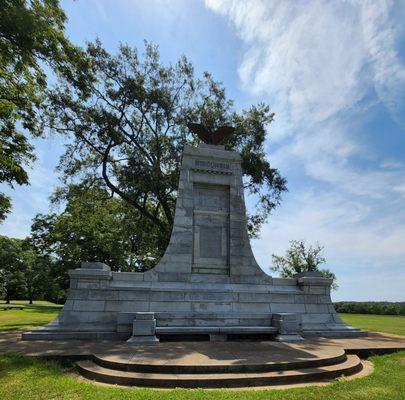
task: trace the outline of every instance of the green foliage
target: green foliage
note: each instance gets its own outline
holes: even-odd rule
[[[23,134],[12,130],[2,129],[1,122],[0,123],[0,182],[6,182],[12,187],[15,182],[19,185],[28,184],[28,177],[27,173],[23,167],[23,165],[27,164],[35,158],[32,153],[33,147],[28,142],[26,138]],[[9,198],[2,193],[0,193],[0,222],[5,219],[11,208],[11,203]]]
[[[334,305],[337,312],[344,313],[366,314],[389,315],[405,315],[405,302],[335,302]]]
[[[319,266],[325,263],[326,259],[322,256],[323,247],[318,244],[314,246],[310,245],[308,248],[303,240],[292,240],[290,243],[290,248],[286,250],[285,256],[272,255],[272,260],[273,264],[271,270],[280,273],[281,277],[290,278],[296,274],[311,271],[321,272],[325,277],[333,280],[332,288],[337,290],[336,277],[329,269],[320,269]]]
[[[25,168],[34,158],[33,149],[21,129],[25,129],[34,135],[40,133],[37,116],[39,107],[44,99],[46,84],[46,77],[43,67],[45,65],[79,85],[82,79],[72,67],[72,63],[82,65],[83,59],[79,49],[71,45],[64,35],[64,25],[66,21],[66,17],[57,0],[0,0],[0,158],[0,182],[23,184],[28,184],[28,177]],[[0,220],[4,219],[6,214],[10,211],[10,200],[0,193]]]
[[[28,240],[15,239],[4,236],[0,236],[0,295],[4,297],[8,303],[13,298],[28,298],[31,304],[35,298],[38,299],[49,294],[51,285],[49,278],[52,265],[49,256],[43,256],[37,253]]]
[[[4,220],[11,209],[11,199],[3,193],[0,193],[0,223]]]
[[[39,255],[34,247],[26,240],[23,246],[22,259],[25,288],[25,297],[28,298],[30,304],[33,304],[34,299],[40,299],[45,297],[43,296],[54,298],[56,297],[49,296],[50,292],[51,283],[49,280],[51,272],[52,266],[51,258],[47,255]]]
[[[52,255],[53,259],[52,277],[51,281],[61,288],[67,289],[69,283],[67,270],[79,267],[81,261],[98,261],[103,262],[111,266],[113,270],[126,271],[140,271],[148,269],[155,264],[157,258],[161,258],[162,236],[152,235],[153,231],[151,222],[141,220],[140,213],[121,198],[111,197],[106,190],[93,188],[87,190],[71,184],[63,195],[59,192],[57,197],[63,196],[66,201],[64,208],[60,214],[38,215],[34,218],[31,229],[32,233],[31,242],[37,252],[43,256]]]
[[[58,85],[49,92],[44,125],[52,131],[68,137],[70,141],[59,166],[60,171],[65,183],[74,182],[84,187],[104,187],[108,192],[121,198],[135,210],[140,224],[151,230],[150,235],[158,244],[160,253],[166,247],[172,226],[182,148],[186,143],[197,144],[197,139],[191,136],[186,125],[190,122],[200,122],[212,128],[226,124],[235,126],[236,134],[225,143],[227,148],[239,151],[242,156],[246,187],[258,200],[257,213],[250,218],[250,234],[258,234],[261,225],[280,200],[281,193],[286,190],[285,181],[276,169],[271,168],[264,151],[266,129],[273,119],[273,115],[268,106],[261,104],[238,113],[233,110],[233,102],[226,97],[224,88],[206,72],[201,79],[195,78],[193,67],[184,56],[174,65],[165,65],[160,61],[158,48],[146,42],[144,55],[127,46],[121,46],[118,55],[110,55],[98,41],[87,45],[86,55],[90,66],[86,71],[87,83],[81,87],[67,79],[61,78]]]
[[[24,279],[23,268],[22,249],[23,241],[18,239],[12,239],[5,236],[0,236],[0,290],[3,294],[8,304],[12,298],[19,297],[24,290]]]

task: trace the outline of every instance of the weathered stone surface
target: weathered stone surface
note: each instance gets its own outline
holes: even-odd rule
[[[41,329],[41,334],[25,334],[24,339],[50,338],[75,338],[70,332],[74,329],[80,338],[128,339],[132,332],[131,341],[153,343],[157,341],[154,328],[158,334],[189,333],[211,334],[213,338],[222,338],[229,334],[242,333],[279,333],[278,340],[296,340],[301,334],[305,336],[334,335],[364,335],[360,331],[345,325],[336,314],[330,298],[331,281],[315,273],[300,274],[291,279],[274,278],[264,273],[255,260],[248,238],[242,180],[241,157],[235,152],[224,150],[223,146],[201,145],[197,148],[186,146],[183,155],[172,235],[166,252],[155,268],[144,273],[114,272],[106,264],[82,262],[81,268],[70,271],[71,287],[64,309],[53,323]]]

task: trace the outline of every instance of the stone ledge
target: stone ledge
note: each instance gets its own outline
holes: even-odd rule
[[[81,262],[81,269],[85,269],[100,270],[110,271],[111,269],[107,264],[99,262]]]
[[[68,271],[69,275],[72,279],[78,279],[99,280],[111,280],[112,278],[112,272],[109,270],[86,269],[85,269],[74,269]]]
[[[298,285],[303,286],[325,286],[330,287],[333,281],[332,279],[317,277],[302,277],[297,279],[297,281]]]

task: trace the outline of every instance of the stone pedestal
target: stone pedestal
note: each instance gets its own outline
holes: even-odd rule
[[[279,333],[278,340],[296,340],[303,336],[365,336],[364,332],[346,325],[336,314],[330,296],[331,281],[316,273],[304,273],[288,279],[271,277],[264,272],[256,262],[249,242],[244,198],[242,160],[239,154],[219,146],[201,144],[198,148],[185,145],[180,172],[174,220],[170,241],[164,255],[154,268],[144,273],[128,272],[113,272],[107,265],[100,263],[82,263],[81,268],[69,271],[71,287],[63,310],[52,323],[31,332],[24,333],[23,339],[81,339],[126,340],[153,343],[164,335],[205,335],[213,340],[223,339],[227,335],[238,334],[270,336]]]
[[[275,340],[280,341],[286,342],[293,341],[302,341],[303,337],[301,336],[302,332],[299,319],[299,315],[292,313],[277,313],[272,315],[272,326],[277,327],[279,333],[275,336]]]
[[[133,326],[132,337],[126,341],[132,343],[155,343],[159,342],[159,341],[155,334],[156,332],[156,321],[155,316],[153,312],[140,312],[136,314],[136,318],[133,322]]]

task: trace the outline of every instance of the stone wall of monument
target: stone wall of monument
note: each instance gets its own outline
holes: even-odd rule
[[[124,339],[130,336],[137,319],[147,312],[152,314],[143,317],[152,319],[151,325],[156,326],[156,334],[193,333],[288,333],[288,329],[300,335],[348,336],[363,335],[360,331],[346,325],[337,316],[330,298],[330,280],[311,273],[291,279],[272,278],[257,265],[248,238],[240,156],[235,152],[227,151],[221,146],[202,145],[197,148],[186,146],[183,155],[172,235],[166,252],[155,268],[144,273],[112,272],[108,266],[98,263],[83,263],[81,268],[70,271],[71,285],[68,298],[61,313],[55,321],[42,329],[24,334],[25,339],[50,338],[79,338]]]

